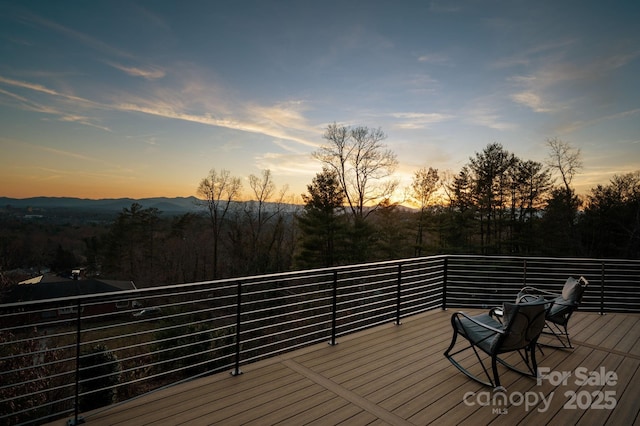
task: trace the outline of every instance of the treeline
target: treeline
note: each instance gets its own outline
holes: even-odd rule
[[[4,271],[17,267],[47,264],[58,270],[83,264],[104,278],[133,280],[139,286],[151,286],[346,264],[449,253],[640,258],[640,171],[612,177],[611,181],[591,189],[588,195],[579,198],[571,183],[581,170],[580,151],[558,139],[547,140],[548,155],[546,163],[520,159],[496,142],[472,156],[457,174],[426,167],[416,171],[410,188],[400,188],[394,177],[397,159],[383,142],[386,136],[380,129],[331,125],[325,130],[325,144],[312,155],[322,163],[322,169],[308,185],[301,205],[292,205],[286,187],[277,189],[269,170],[248,178],[248,196],[240,180],[228,171],[212,169],[198,185],[197,193],[203,211],[164,218],[161,211],[136,204],[122,210],[111,225],[36,231],[23,223],[16,229],[1,229],[0,244]]]

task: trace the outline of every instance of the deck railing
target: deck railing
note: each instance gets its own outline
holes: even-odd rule
[[[400,323],[402,318],[436,308],[484,308],[510,301],[524,284],[557,291],[569,276],[585,276],[590,282],[581,309],[600,312],[640,312],[640,261],[620,260],[447,255],[185,284],[61,299],[0,305],[0,424],[36,424],[71,416],[70,424],[77,423],[82,412],[198,377],[226,370],[235,375],[242,373],[242,365],[319,342],[335,344],[342,335],[389,322]]]

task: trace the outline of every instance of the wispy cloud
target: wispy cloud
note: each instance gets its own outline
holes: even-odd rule
[[[60,116],[59,120],[65,122],[73,122],[92,127],[109,132],[112,130],[108,127],[92,122],[92,118],[84,116],[74,115],[65,115]]]
[[[441,54],[435,53],[431,53],[429,54],[423,54],[418,56],[417,61],[423,63],[442,65],[446,65],[450,64],[451,60],[449,56]]]
[[[289,176],[312,175],[319,171],[319,163],[310,157],[308,153],[301,153],[297,154],[289,153],[277,153],[269,152],[255,157],[256,166],[263,171],[267,169],[276,174]]]
[[[74,122],[107,131],[110,131],[110,129],[98,123],[97,120],[88,116],[65,110],[65,107],[60,105],[47,105],[40,101],[36,101],[25,96],[22,96],[7,90],[0,89],[0,94],[10,98],[18,103],[19,107],[24,110],[57,116],[59,121],[66,122]],[[86,109],[87,106],[94,108],[98,106],[96,103],[80,97],[64,94],[41,85],[17,80],[9,79],[0,76],[0,84],[4,84],[14,88],[25,89],[57,98],[61,99],[67,103],[78,105]]]
[[[466,110],[464,115],[467,121],[473,124],[501,131],[514,129],[516,125],[512,123],[505,121],[495,108],[483,102],[477,103]]]
[[[68,150],[20,140],[0,137],[0,142],[6,146],[11,146],[11,151],[20,153],[22,159],[27,158],[40,158],[43,152],[50,161],[40,162],[31,162],[27,168],[30,171],[40,170],[50,173],[49,176],[65,174],[77,174],[83,176],[87,175],[100,176],[107,178],[119,178],[136,173],[134,169],[123,167],[121,163],[114,164],[104,160],[104,158],[87,155],[83,152]],[[65,167],[62,169],[51,168],[50,164],[62,164],[65,159],[70,159],[84,165],[90,164],[90,168],[80,167],[76,169],[72,167]],[[39,165],[46,162],[47,166]],[[39,173],[38,176],[43,177]]]
[[[129,58],[134,57],[130,53],[124,50],[114,47],[95,38],[60,24],[54,21],[32,14],[28,14],[24,18],[36,24],[50,29],[56,32],[64,35],[82,44],[100,52],[106,54],[113,56]]]
[[[559,134],[567,134],[586,127],[592,126],[605,121],[622,119],[640,114],[640,108],[633,109],[603,116],[599,116],[588,120],[577,120],[564,122],[556,126],[555,132]]]
[[[0,83],[1,83],[15,87],[18,87],[27,89],[52,95],[59,95],[55,90],[49,89],[44,86],[38,84],[32,83],[11,79],[5,78],[0,75]]]
[[[46,94],[53,96],[62,98],[79,103],[90,105],[98,105],[94,102],[77,96],[62,93],[39,84],[33,83],[12,79],[7,78],[0,76],[0,84],[5,84],[13,87],[17,87],[29,90]]]
[[[26,18],[34,23],[64,35],[69,38],[103,55],[111,57],[124,58],[131,61],[136,60],[136,57],[126,50],[115,47],[100,40],[51,20],[31,14]],[[163,78],[165,75],[165,71],[157,67],[149,66],[127,66],[111,61],[104,61],[109,65],[130,75],[147,79],[156,79]]]
[[[640,56],[640,48],[635,50],[609,53],[586,63],[575,61],[548,59],[542,61],[536,70],[529,73],[512,76],[509,80],[512,84],[514,92],[509,97],[515,102],[528,107],[535,112],[548,113],[564,109],[577,97],[587,97],[592,101],[601,97],[601,87],[614,78],[612,74],[615,70],[628,64]],[[560,89],[574,88],[569,92],[564,92],[562,99],[558,95]]]
[[[129,175],[133,175],[136,171],[134,169],[122,167],[120,163],[116,164],[112,164],[100,158],[91,157],[78,152],[59,149],[46,146],[24,143],[24,145],[29,145],[34,148],[54,155],[73,159],[85,163],[99,164],[104,167],[91,168],[89,172],[85,167],[82,171],[78,171],[77,174],[85,176],[91,176],[107,178],[115,178],[122,179]],[[50,169],[50,171],[54,171],[59,174],[76,174],[76,171],[69,169],[60,170],[56,169]],[[48,170],[44,167],[40,167],[41,170]]]
[[[428,127],[431,125],[452,119],[454,116],[449,114],[437,113],[427,113],[405,112],[391,113],[391,117],[401,120],[393,125],[397,128],[404,129],[423,129]]]
[[[84,161],[93,162],[98,162],[98,160],[76,152],[67,151],[45,146],[36,146],[40,149],[50,153],[62,156],[69,157],[80,160]]]
[[[288,129],[284,129],[269,119],[269,116],[259,117],[255,121],[251,121],[230,117],[216,117],[209,113],[195,114],[177,110],[170,106],[166,105],[141,105],[133,103],[121,103],[113,107],[119,110],[124,111],[145,113],[151,115],[203,124],[213,126],[254,133],[292,141],[305,145],[314,147],[318,145],[305,138],[294,136],[288,133]]]
[[[527,106],[535,112],[550,112],[554,111],[554,109],[544,105],[543,101],[539,95],[531,91],[524,91],[517,93],[513,94],[509,97],[515,102]]]
[[[578,40],[571,38],[556,40],[540,43],[523,50],[513,55],[501,58],[489,65],[491,69],[497,69],[510,68],[516,66],[526,66],[537,63],[541,61],[548,61],[554,58],[564,56],[567,49],[576,44]]]
[[[124,95],[124,99],[114,102],[96,102],[77,96],[65,94],[38,84],[0,77],[0,83],[45,94],[72,102],[74,108],[93,108],[103,110],[114,110],[140,113],[254,133],[292,141],[314,148],[318,145],[303,134],[317,133],[317,129],[309,125],[299,109],[301,102],[291,102],[267,106],[252,104],[241,106],[225,116],[209,112],[187,112],[193,110],[203,111],[202,105],[198,105],[199,99],[184,99],[177,90],[163,89],[159,97],[147,98]],[[61,116],[63,121],[78,122],[106,130],[108,129],[90,121],[86,115],[60,110],[61,106],[51,107],[39,105],[22,96],[11,94],[13,98],[20,99],[24,104],[23,109],[48,113]],[[244,116],[252,118],[245,120]]]
[[[154,80],[163,78],[167,74],[164,70],[157,67],[149,67],[145,68],[133,66],[129,67],[113,62],[105,62],[112,67],[117,69],[131,76],[136,77],[140,77],[144,78],[148,80]]]

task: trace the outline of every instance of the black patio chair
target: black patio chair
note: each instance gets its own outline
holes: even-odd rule
[[[536,343],[545,323],[546,302],[542,299],[533,301],[518,303],[504,303],[502,323],[488,313],[474,316],[470,316],[462,312],[453,313],[451,322],[454,331],[450,346],[443,354],[453,365],[470,378],[484,385],[496,388],[501,387],[497,363],[500,363],[509,369],[526,376],[537,377],[537,364],[535,356]],[[462,366],[454,357],[459,354],[470,349],[473,350],[487,380],[482,379]],[[517,351],[525,365],[526,369],[516,367],[504,360],[501,355]],[[458,336],[464,337],[469,345],[452,353]],[[479,349],[491,359],[491,365],[492,375],[485,365],[487,356],[483,362]]]
[[[539,341],[539,345],[556,348],[567,349],[573,349],[568,330],[568,323],[573,313],[577,310],[580,305],[587,286],[589,282],[582,276],[579,278],[570,277],[566,280],[561,293],[556,293],[539,289],[534,287],[528,286],[521,289],[517,297],[517,301],[527,301],[536,300],[542,296],[548,302],[545,325],[542,334],[552,336],[552,342],[556,341],[559,343],[549,343],[546,341]]]

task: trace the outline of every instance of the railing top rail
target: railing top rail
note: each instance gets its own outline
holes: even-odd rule
[[[63,303],[74,305],[78,303],[83,303],[88,300],[94,301],[104,299],[136,297],[144,297],[153,293],[168,292],[176,290],[187,290],[191,288],[217,286],[216,288],[226,285],[230,286],[239,282],[267,282],[274,279],[285,279],[299,277],[310,277],[344,271],[357,270],[380,266],[391,266],[399,264],[413,263],[426,260],[431,261],[447,257],[447,255],[437,255],[414,258],[346,265],[306,270],[301,270],[259,275],[246,276],[189,283],[185,283],[116,291],[104,293],[86,294],[74,296],[4,304],[0,304],[0,309],[15,310],[23,307],[36,308],[40,305],[45,305]],[[37,284],[23,284],[27,285],[39,285]]]
[[[556,257],[534,256],[503,255],[496,255],[450,254],[442,256],[449,258],[484,258],[492,260],[496,259],[515,260],[525,260],[548,261],[557,261],[559,260],[577,262],[612,263],[640,264],[640,260],[632,259],[604,258],[571,257]]]
[[[561,260],[570,262],[620,263],[640,265],[640,260],[595,258],[526,256],[498,255],[445,254],[439,255],[374,262],[295,271],[221,279],[215,280],[176,284],[127,290],[122,290],[104,293],[87,294],[67,297],[0,304],[0,309],[11,311],[25,307],[32,309],[51,304],[65,303],[71,305],[88,301],[95,301],[118,298],[119,299],[150,296],[156,293],[165,293],[177,290],[187,291],[201,287],[211,287],[215,285],[219,290],[226,285],[230,287],[240,282],[266,282],[277,279],[292,279],[298,277],[310,277],[338,272],[360,270],[368,268],[372,268],[444,259],[481,259],[494,260],[498,259],[507,260],[556,261]]]

